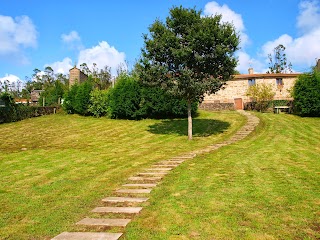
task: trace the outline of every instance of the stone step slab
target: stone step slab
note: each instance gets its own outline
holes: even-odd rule
[[[173,161],[166,160],[164,161],[162,161],[157,164],[167,164],[178,165],[184,162],[184,160],[180,161],[175,161],[171,160]]]
[[[153,190],[151,189],[120,189],[115,191],[118,193],[134,193],[132,194],[139,193],[137,194],[142,193],[149,193]]]
[[[99,213],[117,213],[134,214],[138,214],[142,209],[142,207],[97,207],[93,209],[92,212]]]
[[[146,170],[151,171],[168,171],[172,170],[172,168],[168,168],[162,167],[164,168],[149,168]]]
[[[139,176],[155,176],[162,175],[160,176],[165,175],[168,173],[166,172],[146,172],[142,173],[138,173]]]
[[[122,235],[122,233],[114,233],[96,232],[64,232],[51,239],[52,240],[118,240]]]
[[[191,159],[195,157],[196,156],[194,153],[193,155],[181,156],[170,158],[174,160],[179,159],[177,160],[184,159]]]
[[[162,179],[164,177],[162,176],[158,176],[154,177],[132,177],[128,178],[128,180],[133,181],[149,181],[153,182],[154,181],[158,181]]]
[[[177,163],[181,163],[187,160],[181,159],[168,159],[161,162],[168,162]]]
[[[103,202],[116,203],[124,203],[126,202],[139,203],[145,202],[149,199],[147,198],[140,198],[124,197],[109,197],[102,199]]]
[[[148,188],[152,188],[157,186],[157,184],[151,184],[153,183],[145,184],[140,183],[142,184],[137,183],[139,184],[125,184],[121,186],[126,187],[137,187]]]
[[[75,224],[79,225],[94,226],[114,227],[124,227],[132,220],[130,219],[108,219],[90,218],[85,218]]]
[[[158,168],[164,167],[162,168],[171,167],[173,168],[179,166],[179,164],[169,164],[164,163],[160,163],[153,165]]]

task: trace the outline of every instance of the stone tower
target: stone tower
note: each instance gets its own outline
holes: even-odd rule
[[[77,83],[78,84],[79,84],[87,80],[88,78],[89,77],[85,74],[79,69],[75,66],[73,68],[69,70],[69,88],[73,85]]]

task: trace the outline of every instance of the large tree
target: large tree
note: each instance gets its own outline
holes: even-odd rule
[[[170,9],[170,13],[165,22],[157,20],[149,27],[150,34],[144,34],[144,47],[142,50],[142,56],[137,66],[137,70],[143,83],[153,86],[159,86],[169,92],[186,100],[188,107],[188,138],[192,140],[192,125],[191,106],[193,102],[202,102],[205,93],[210,94],[217,92],[224,84],[227,80],[231,79],[238,61],[234,56],[234,52],[238,49],[239,41],[239,37],[233,25],[229,23],[223,23],[221,20],[221,15],[209,16],[202,16],[200,11],[193,9],[186,9],[181,6]]]

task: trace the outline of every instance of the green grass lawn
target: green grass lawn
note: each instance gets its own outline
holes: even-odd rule
[[[261,121],[257,130],[243,141],[221,148],[214,152],[197,157],[184,163],[174,170],[151,194],[150,205],[142,210],[142,214],[127,226],[125,239],[212,239],[320,239],[320,118],[302,118],[292,115],[272,114],[257,114]]]
[[[104,118],[98,119],[94,118],[60,114],[24,120],[20,122],[0,125],[0,239],[49,239],[62,232],[72,230],[75,223],[88,215],[92,208],[99,205],[102,198],[113,195],[112,191],[125,182],[128,176],[132,176],[143,168],[161,160],[165,159],[215,143],[220,142],[228,138],[245,123],[245,118],[236,112],[223,112],[215,113],[201,112],[200,116],[194,120],[194,131],[195,137],[193,141],[187,141],[187,121],[179,119],[173,120],[144,120],[138,121],[112,120]],[[181,175],[181,179],[193,171],[186,169]],[[177,188],[187,186],[188,180]],[[153,205],[142,214],[152,211]],[[169,183],[168,192],[173,187]],[[132,227],[129,232],[131,233],[136,228]],[[143,230],[147,235],[149,230]],[[159,203],[165,199],[159,199]]]

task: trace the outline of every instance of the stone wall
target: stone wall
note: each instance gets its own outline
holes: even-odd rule
[[[199,109],[212,111],[229,110],[234,110],[235,108],[235,107],[234,103],[213,103],[215,102],[207,103],[204,102],[199,105]]]

